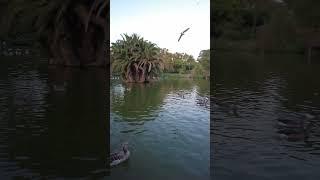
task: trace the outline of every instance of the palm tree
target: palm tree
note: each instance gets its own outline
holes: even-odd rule
[[[163,69],[163,63],[160,57],[160,48],[157,47],[156,44],[150,42],[144,39],[136,34],[132,34],[131,36],[124,34],[122,36],[122,40],[117,41],[111,45],[111,54],[113,61],[112,67],[113,71],[117,71],[122,73],[122,77],[125,82],[149,82],[150,78],[158,75]]]
[[[50,64],[75,65],[101,65],[105,66],[107,63],[107,52],[105,48],[106,37],[109,32],[108,24],[109,4],[109,0],[35,0],[31,1],[25,0],[12,0],[7,2],[7,6],[1,28],[0,33],[8,36],[28,32],[37,32],[38,38],[37,38],[48,51],[50,58]],[[18,29],[20,31],[14,31]]]

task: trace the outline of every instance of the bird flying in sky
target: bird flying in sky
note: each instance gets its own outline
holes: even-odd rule
[[[181,38],[185,33],[186,32],[191,28],[188,28],[186,29],[181,33],[179,38],[178,41],[179,42]]]

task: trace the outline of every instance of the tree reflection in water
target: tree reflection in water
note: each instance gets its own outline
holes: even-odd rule
[[[15,162],[19,172],[14,176],[35,177],[39,176],[46,177],[101,177],[109,174],[107,158],[109,154],[109,124],[106,119],[107,109],[107,83],[106,72],[103,70],[86,70],[63,68],[54,67],[56,68],[49,68],[49,73],[47,77],[43,74],[45,81],[40,81],[40,84],[34,84],[21,88],[20,92],[13,93],[8,100],[9,110],[8,123],[12,130],[8,129],[7,135],[8,137],[8,153],[10,161]],[[67,84],[63,94],[48,90],[56,84]],[[17,98],[21,96],[25,96],[25,103],[18,103]],[[34,82],[39,76],[27,77]],[[46,87],[47,91],[39,87]]]

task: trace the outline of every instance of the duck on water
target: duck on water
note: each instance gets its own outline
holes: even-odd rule
[[[129,159],[130,153],[130,151],[128,149],[128,143],[123,143],[123,144],[120,150],[116,152],[110,154],[110,166],[112,167],[117,165]]]

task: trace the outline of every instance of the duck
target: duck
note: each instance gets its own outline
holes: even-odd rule
[[[178,90],[177,94],[179,97],[184,98],[185,98],[183,92],[181,91],[179,92]]]
[[[129,159],[130,155],[130,152],[128,148],[128,143],[123,143],[121,148],[122,149],[118,151],[110,154],[110,166],[112,167],[117,165]]]
[[[198,99],[197,105],[198,104],[201,106],[208,106],[208,104],[209,100],[206,98],[202,98],[204,99]]]

